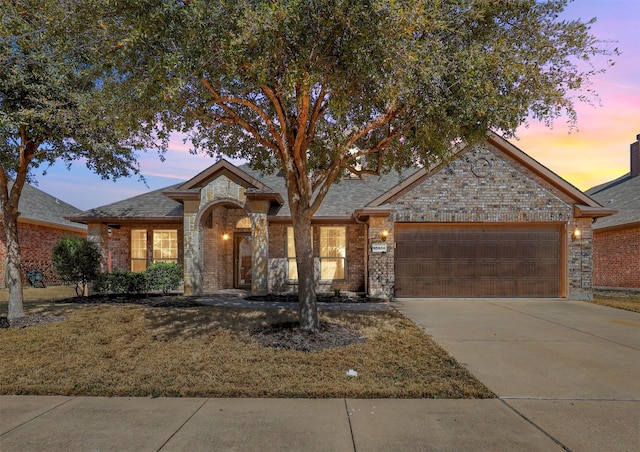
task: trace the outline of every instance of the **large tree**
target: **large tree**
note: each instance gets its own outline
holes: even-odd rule
[[[18,232],[19,202],[24,184],[34,179],[34,168],[44,169],[57,160],[70,165],[74,161],[81,161],[104,178],[117,178],[138,172],[135,150],[151,148],[155,142],[139,123],[125,123],[119,113],[123,106],[108,87],[120,80],[117,73],[102,65],[101,54],[118,46],[105,34],[93,11],[80,1],[38,0],[3,0],[0,4],[0,117],[0,197],[4,230],[6,237],[9,296],[8,319],[24,316],[20,250]]]
[[[615,54],[590,34],[590,22],[560,20],[566,0],[479,1],[475,0],[222,0],[159,1],[141,0],[118,6],[108,3],[116,20],[109,29],[113,36],[123,32],[119,49],[127,64],[120,67],[130,83],[166,104],[161,129],[179,128],[190,133],[195,150],[247,159],[255,169],[284,173],[294,232],[299,281],[300,320],[304,329],[318,328],[310,228],[311,220],[333,183],[345,173],[378,173],[397,168],[426,164],[445,157],[454,144],[479,140],[491,129],[509,135],[529,116],[549,122],[564,113],[575,119],[574,95],[589,97],[588,81],[599,70],[587,64],[597,56]]]

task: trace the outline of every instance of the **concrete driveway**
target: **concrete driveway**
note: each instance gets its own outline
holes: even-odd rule
[[[587,303],[562,300],[443,299],[400,300],[394,304],[399,311],[419,325],[496,394],[508,407],[561,444],[573,450],[640,450],[640,314]]]

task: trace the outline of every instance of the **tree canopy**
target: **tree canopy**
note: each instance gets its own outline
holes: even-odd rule
[[[104,178],[116,178],[138,173],[136,152],[156,146],[156,138],[146,126],[151,121],[125,121],[122,101],[111,88],[120,81],[120,74],[107,65],[101,55],[113,48],[111,41],[105,37],[95,12],[81,1],[33,0],[7,0],[0,3],[0,199],[7,242],[10,296],[9,319],[23,315],[20,267],[20,255],[17,231],[18,206],[24,183],[35,179],[33,170],[41,166],[43,170],[57,160],[68,164],[79,161]]]
[[[317,328],[309,222],[333,183],[345,173],[377,173],[414,165],[425,165],[445,157],[454,144],[482,139],[490,129],[510,136],[529,116],[549,122],[564,113],[575,120],[575,95],[590,97],[589,79],[600,70],[587,64],[596,56],[616,54],[590,34],[590,22],[559,19],[567,0],[474,1],[470,0],[202,0],[168,1],[139,0],[105,3],[110,21],[107,34],[113,41],[120,72],[129,91],[148,101],[149,107],[162,112],[156,128],[164,134],[177,129],[188,132],[195,150],[247,159],[255,169],[284,172],[294,228],[303,327]]]

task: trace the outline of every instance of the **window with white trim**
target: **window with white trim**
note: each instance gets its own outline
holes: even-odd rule
[[[320,260],[321,274],[320,276],[322,280],[345,280],[346,248],[346,227],[320,227]]]
[[[177,230],[153,230],[153,262],[177,263],[178,259],[178,237]]]
[[[130,267],[132,272],[141,272],[145,270],[147,266],[147,231],[144,229],[133,229],[131,232],[131,244],[130,248],[131,254],[131,263]]]
[[[289,280],[298,281],[298,275],[296,257],[293,226],[287,226],[287,247],[286,251],[287,259],[287,274]],[[313,227],[311,227],[311,231],[312,247],[313,249]]]

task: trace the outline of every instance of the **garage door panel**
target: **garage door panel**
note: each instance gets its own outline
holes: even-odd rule
[[[423,225],[396,225],[395,282],[396,296],[401,297],[558,297],[560,292],[560,225],[522,227],[517,225],[486,226],[470,225],[427,226]]]

